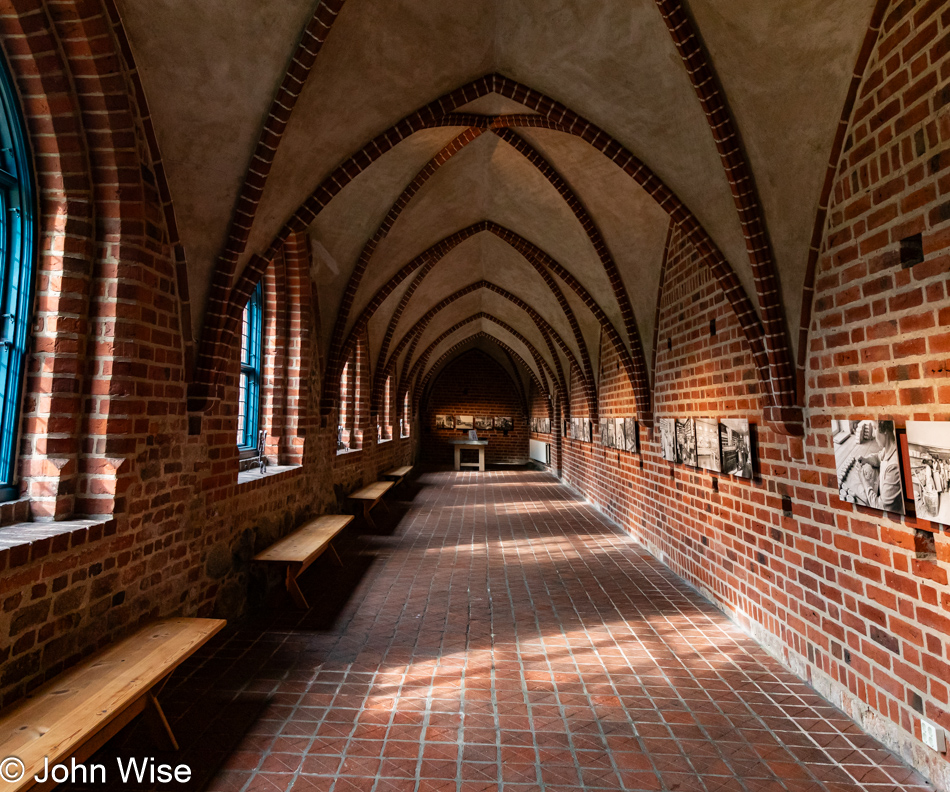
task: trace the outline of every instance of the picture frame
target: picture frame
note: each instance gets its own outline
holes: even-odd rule
[[[697,463],[700,468],[716,472],[721,472],[721,461],[719,427],[719,421],[714,418],[696,418],[695,423],[697,447]]]
[[[950,526],[950,421],[906,421],[907,458],[909,463],[905,469],[906,487],[912,494],[917,517]]]
[[[694,467],[698,467],[696,451],[696,441],[695,420],[691,418],[676,418],[675,423],[676,449],[677,462]]]
[[[753,449],[750,425],[748,419],[724,418],[719,420],[720,446],[720,473],[737,476],[741,478],[753,479]]]

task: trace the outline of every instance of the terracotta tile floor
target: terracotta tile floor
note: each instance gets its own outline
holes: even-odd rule
[[[343,548],[344,570],[324,557],[302,581],[315,610],[301,616],[281,600],[224,636],[180,673],[164,699],[201,787],[220,792],[452,790],[456,792],[601,789],[763,792],[922,792],[933,787],[772,660],[745,634],[554,479],[527,470],[481,474],[426,473],[402,495],[412,500],[395,509],[389,532],[352,537]],[[135,729],[107,750],[124,754],[145,750]]]

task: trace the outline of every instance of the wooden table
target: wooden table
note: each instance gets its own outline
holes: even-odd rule
[[[332,540],[355,518],[351,515],[323,515],[307,522],[285,537],[255,556],[254,561],[264,563],[274,563],[286,566],[285,584],[288,592],[299,608],[308,609],[309,605],[296,581],[310,565],[327,549],[331,550],[342,566],[342,562],[331,544]]]
[[[477,467],[479,471],[485,472],[485,450],[488,444],[489,440],[452,440],[451,443],[455,446],[454,455],[454,463],[456,471],[460,471],[462,467]],[[478,450],[479,455],[479,459],[478,463],[465,463],[461,462],[461,449],[473,449]]]
[[[378,481],[351,493],[347,496],[350,500],[362,502],[363,516],[368,525],[375,531],[376,525],[370,514],[371,509],[378,503],[381,502],[383,497],[394,485],[394,481]]]

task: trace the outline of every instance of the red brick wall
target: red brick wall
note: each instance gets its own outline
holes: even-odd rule
[[[838,500],[829,424],[832,417],[892,419],[949,420],[950,296],[947,292],[950,231],[950,129],[945,104],[950,102],[950,13],[933,4],[895,3],[889,10],[857,100],[837,174],[818,267],[807,361],[805,450],[762,425],[761,389],[749,349],[723,294],[679,234],[674,231],[661,299],[654,395],[655,416],[746,417],[757,427],[759,477],[752,481],[711,474],[661,460],[658,441],[641,432],[644,466],[569,442],[565,457],[566,477],[676,571],[745,624],[768,649],[869,730],[945,786],[950,785],[950,763],[920,744],[920,714],[950,730],[950,535],[944,527],[854,506]],[[900,240],[921,232],[926,260],[910,269],[900,266]],[[605,413],[630,396],[602,373],[600,404]],[[917,530],[935,531],[936,558],[915,552]],[[571,406],[584,409],[576,391]]]
[[[410,442],[370,443],[336,467],[334,424],[320,421],[321,362],[315,341],[319,323],[310,287],[307,243],[293,235],[265,273],[265,350],[261,417],[270,434],[272,462],[299,466],[260,480],[239,480],[236,442],[239,336],[221,365],[222,376],[206,412],[187,412],[190,373],[186,278],[176,254],[171,214],[166,213],[144,111],[103,7],[86,3],[81,16],[68,2],[59,4],[53,21],[38,0],[0,0],[0,40],[14,73],[28,119],[40,197],[40,250],[33,343],[23,402],[21,477],[25,499],[0,511],[4,521],[58,518],[58,523],[4,524],[0,537],[0,706],[146,619],[172,614],[236,616],[266,581],[249,559],[308,515],[337,510],[341,496],[381,470],[410,459]],[[99,516],[99,523],[73,519],[86,513]]]
[[[474,350],[464,354],[447,365],[435,380],[421,414],[421,423],[423,434],[421,450],[424,461],[435,463],[452,463],[454,450],[448,440],[464,438],[464,434],[457,430],[435,429],[436,415],[484,415],[496,417],[512,417],[515,428],[505,437],[501,431],[479,432],[479,436],[490,439],[486,454],[486,463],[522,462],[528,459],[529,428],[526,421],[524,403],[509,375],[497,362],[482,352]]]
[[[532,382],[529,389],[529,412],[530,418],[545,418],[550,419],[551,433],[535,432],[530,432],[530,438],[539,441],[550,444],[551,449],[551,462],[550,469],[559,470],[560,438],[561,430],[559,426],[561,413],[556,404],[538,389],[537,385]]]

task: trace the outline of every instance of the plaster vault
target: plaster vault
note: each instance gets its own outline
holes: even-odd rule
[[[532,311],[476,291],[459,307],[468,317],[487,312],[531,340],[540,361],[522,343],[521,358],[547,391],[566,382],[574,365],[593,391],[602,333],[619,346],[642,421],[652,421],[650,354],[666,239],[671,225],[686,231],[725,290],[755,355],[771,423],[786,434],[801,434],[801,388],[795,373],[812,229],[818,218],[834,135],[871,17],[871,2],[799,3],[766,9],[750,1],[725,11],[708,2],[611,2],[594,7],[562,2],[443,4],[296,0],[278,5],[116,1],[143,89],[167,181],[194,347],[190,405],[207,409],[215,400],[215,386],[244,297],[293,232],[309,236],[326,366],[324,412],[334,408],[334,387],[354,333],[366,333],[377,398],[381,371],[396,372],[398,393],[408,392],[429,372],[416,356],[461,318],[455,311],[420,320],[457,291],[484,279],[500,282]],[[519,244],[503,246],[479,239],[441,251],[439,244],[479,224],[506,229]]]

